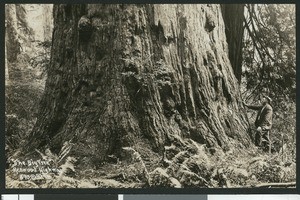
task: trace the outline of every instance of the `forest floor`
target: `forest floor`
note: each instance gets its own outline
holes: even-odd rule
[[[92,168],[86,166],[78,165],[77,159],[73,157],[65,157],[64,162],[59,162],[59,156],[55,155],[50,152],[40,153],[42,161],[52,160],[52,167],[55,166],[60,170],[56,172],[46,172],[40,173],[41,177],[37,179],[32,178],[21,180],[20,172],[16,172],[17,165],[14,165],[6,170],[6,187],[9,188],[112,188],[147,188],[151,187],[176,188],[186,188],[190,187],[209,188],[269,187],[294,187],[296,178],[296,163],[292,161],[283,162],[282,155],[278,153],[268,154],[261,151],[255,147],[251,150],[236,149],[225,153],[221,150],[216,150],[212,155],[205,146],[191,142],[186,150],[180,150],[174,146],[166,147],[166,155],[164,159],[151,151],[146,150],[143,145],[138,149],[128,148],[124,148],[124,155],[121,161],[117,157],[111,156],[109,160],[96,167]]]
[[[79,187],[99,187],[104,188],[109,187],[116,188],[123,187],[127,188],[152,187],[165,187],[184,188],[191,187],[214,188],[222,187],[223,188],[246,187],[261,187],[268,183],[290,183],[295,181],[296,168],[296,164],[292,162],[282,162],[279,153],[269,154],[262,152],[255,147],[253,151],[246,150],[230,151],[225,153],[219,149],[212,155],[204,145],[193,144],[194,146],[191,145],[189,150],[178,151],[175,155],[170,151],[176,151],[174,147],[169,147],[169,156],[174,155],[169,159],[160,160],[162,159],[152,153],[147,156],[147,160],[136,151],[133,152],[133,158],[115,163],[105,163],[100,169],[84,171],[78,173],[83,175]],[[284,188],[285,184],[280,185]]]

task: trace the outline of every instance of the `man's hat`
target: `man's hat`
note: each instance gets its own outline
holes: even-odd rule
[[[272,100],[269,96],[265,95],[262,96],[265,97],[267,100],[268,98],[269,103],[273,102],[272,101]]]

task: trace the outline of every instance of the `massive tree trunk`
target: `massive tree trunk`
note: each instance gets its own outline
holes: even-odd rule
[[[225,25],[225,31],[229,49],[229,58],[235,75],[239,82],[241,81],[242,65],[242,45],[244,30],[243,22],[244,16],[244,4],[223,4],[221,7]]]
[[[224,25],[219,5],[103,5],[54,5],[54,29],[51,61],[44,95],[41,101],[39,115],[28,144],[29,150],[49,145],[53,151],[58,152],[65,141],[75,143],[71,152],[77,156],[90,158],[94,161],[102,161],[107,155],[120,153],[121,148],[126,146],[147,148],[162,154],[165,145],[185,139],[191,139],[199,143],[205,144],[209,147],[219,147],[226,151],[237,143],[242,147],[250,146],[250,139],[247,133],[248,124],[246,114],[242,107],[238,84],[233,72],[228,56]]]

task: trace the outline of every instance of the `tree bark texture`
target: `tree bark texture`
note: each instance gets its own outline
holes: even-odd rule
[[[232,70],[228,56],[224,25],[219,5],[144,5],[90,4],[88,5],[54,5],[54,28],[51,64],[37,122],[33,130],[28,147],[32,149],[48,145],[54,150],[58,151],[66,140],[75,144],[71,152],[80,157],[88,157],[95,161],[104,160],[107,155],[120,153],[121,148],[126,146],[148,148],[162,154],[165,145],[169,145],[180,138],[193,140],[211,147],[220,147],[226,151],[237,143],[242,147],[250,146],[250,139],[247,133],[248,124],[246,114],[242,106],[238,84]]]
[[[6,4],[5,7],[5,11],[6,29],[5,40],[6,44],[7,56],[7,61],[10,62],[15,62],[17,59],[18,54],[20,54],[21,53],[20,44],[18,39],[19,33],[17,15],[17,8],[15,4]]]
[[[224,20],[225,28],[225,32],[228,44],[229,54],[229,58],[235,75],[239,82],[241,81],[242,65],[242,45],[244,30],[243,24],[244,12],[244,4],[223,4],[222,6],[221,4],[222,9],[222,13]]]

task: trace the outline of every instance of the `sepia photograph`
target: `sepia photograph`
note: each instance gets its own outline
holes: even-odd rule
[[[6,189],[33,188],[235,188],[296,188],[296,4],[5,4],[5,185]]]

